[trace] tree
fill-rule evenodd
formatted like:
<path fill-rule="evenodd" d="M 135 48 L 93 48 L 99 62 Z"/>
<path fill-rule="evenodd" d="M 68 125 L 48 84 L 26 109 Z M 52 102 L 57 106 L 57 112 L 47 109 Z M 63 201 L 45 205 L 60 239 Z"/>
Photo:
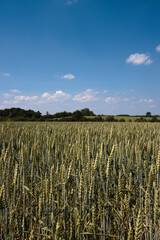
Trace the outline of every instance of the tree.
<path fill-rule="evenodd" d="M 84 116 L 94 116 L 96 115 L 92 112 L 94 111 L 90 111 L 89 108 L 85 108 L 81 110 L 81 112 L 83 115 Z"/>
<path fill-rule="evenodd" d="M 151 117 L 151 112 L 147 112 L 146 115 L 146 117 Z"/>
<path fill-rule="evenodd" d="M 72 116 L 72 120 L 75 121 L 81 121 L 83 118 L 83 113 L 82 115 L 81 111 L 77 110 L 74 112 L 73 112 Z"/>

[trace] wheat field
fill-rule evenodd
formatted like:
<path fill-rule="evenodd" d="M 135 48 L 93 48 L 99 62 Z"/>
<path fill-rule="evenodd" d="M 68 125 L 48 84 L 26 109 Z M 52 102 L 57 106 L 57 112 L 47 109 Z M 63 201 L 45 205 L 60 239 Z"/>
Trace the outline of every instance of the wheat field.
<path fill-rule="evenodd" d="M 160 123 L 21 123 L 11 123 L 0 123 L 0 240 L 48 239 L 59 240 L 65 239 L 70 240 L 96 239 L 147 240 L 160 240 Z"/>

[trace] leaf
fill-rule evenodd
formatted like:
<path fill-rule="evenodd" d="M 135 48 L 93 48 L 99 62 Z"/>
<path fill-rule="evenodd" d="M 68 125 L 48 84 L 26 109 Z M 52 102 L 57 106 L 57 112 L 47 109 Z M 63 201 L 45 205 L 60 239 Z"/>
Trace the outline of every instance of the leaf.
<path fill-rule="evenodd" d="M 53 234 L 53 231 L 52 231 L 46 227 L 45 227 L 41 229 L 49 232 Z"/>
<path fill-rule="evenodd" d="M 35 199 L 35 197 L 31 191 L 27 186 L 24 186 L 25 191 L 26 189 Z"/>

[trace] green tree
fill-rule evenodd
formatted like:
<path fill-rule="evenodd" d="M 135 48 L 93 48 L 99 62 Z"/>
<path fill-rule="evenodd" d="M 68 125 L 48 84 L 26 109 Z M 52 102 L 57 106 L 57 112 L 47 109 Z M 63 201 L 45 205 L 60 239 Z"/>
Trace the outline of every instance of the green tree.
<path fill-rule="evenodd" d="M 73 112 L 72 116 L 72 120 L 75 121 L 79 121 L 83 120 L 83 115 L 81 111 L 77 110 L 74 112 Z"/>
<path fill-rule="evenodd" d="M 151 117 L 151 112 L 147 112 L 146 115 L 146 117 Z"/>
<path fill-rule="evenodd" d="M 90 111 L 89 108 L 85 108 L 81 110 L 81 112 L 83 115 L 84 116 L 94 116 L 96 115 L 92 112 L 94 111 Z"/>

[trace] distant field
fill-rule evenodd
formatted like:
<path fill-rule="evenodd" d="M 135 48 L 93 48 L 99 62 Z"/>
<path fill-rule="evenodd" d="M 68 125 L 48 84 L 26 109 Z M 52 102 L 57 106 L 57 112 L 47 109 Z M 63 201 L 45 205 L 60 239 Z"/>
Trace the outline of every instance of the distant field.
<path fill-rule="evenodd" d="M 114 118 L 120 120 L 121 119 L 125 119 L 125 120 L 127 123 L 130 119 L 133 123 L 136 119 L 140 119 L 142 117 L 128 116 L 114 116 Z M 149 121 L 153 118 L 150 117 L 144 117 L 144 118 Z M 105 115 L 107 116 L 101 116 L 104 120 L 108 117 L 110 116 Z M 87 118 L 94 118 L 94 116 L 87 116 Z M 160 117 L 157 117 L 158 120 L 160 120 Z"/>
<path fill-rule="evenodd" d="M 13 122 L 7 123 L 0 123 L 0 239 L 33 239 L 40 240 L 47 239 L 58 240 L 63 239 L 70 240 L 74 239 L 81 240 L 95 239 L 100 240 L 111 239 L 160 239 L 159 197 L 160 193 L 160 123 L 96 123 L 87 122 L 83 123 L 59 123 L 55 122 L 49 123 Z"/>
<path fill-rule="evenodd" d="M 122 119 L 123 119 L 127 122 L 131 121 L 134 122 L 136 122 L 134 121 L 141 118 L 141 117 L 131 116 L 114 116 L 114 118 L 118 120 L 118 121 Z M 68 119 L 71 117 L 66 117 L 62 118 L 59 118 L 53 119 L 57 121 L 64 119 Z M 106 117 L 110 117 L 111 115 L 106 116 L 102 115 L 98 115 L 101 116 L 104 121 L 108 118 Z M 85 116 L 85 118 L 90 119 L 92 119 L 98 116 Z M 149 117 L 143 117 L 145 119 L 148 121 L 149 121 L 153 118 Z M 160 120 L 160 117 L 157 117 L 158 120 Z"/>
<path fill-rule="evenodd" d="M 119 119 L 125 119 L 127 122 L 128 120 L 135 121 L 136 119 L 140 119 L 142 117 L 138 117 L 132 116 L 134 117 L 130 116 L 123 116 L 125 117 L 121 116 L 115 116 L 115 119 L 121 120 Z M 151 120 L 153 118 L 149 117 L 143 117 L 147 120 Z M 160 120 L 160 117 L 157 117 L 158 120 Z"/>

